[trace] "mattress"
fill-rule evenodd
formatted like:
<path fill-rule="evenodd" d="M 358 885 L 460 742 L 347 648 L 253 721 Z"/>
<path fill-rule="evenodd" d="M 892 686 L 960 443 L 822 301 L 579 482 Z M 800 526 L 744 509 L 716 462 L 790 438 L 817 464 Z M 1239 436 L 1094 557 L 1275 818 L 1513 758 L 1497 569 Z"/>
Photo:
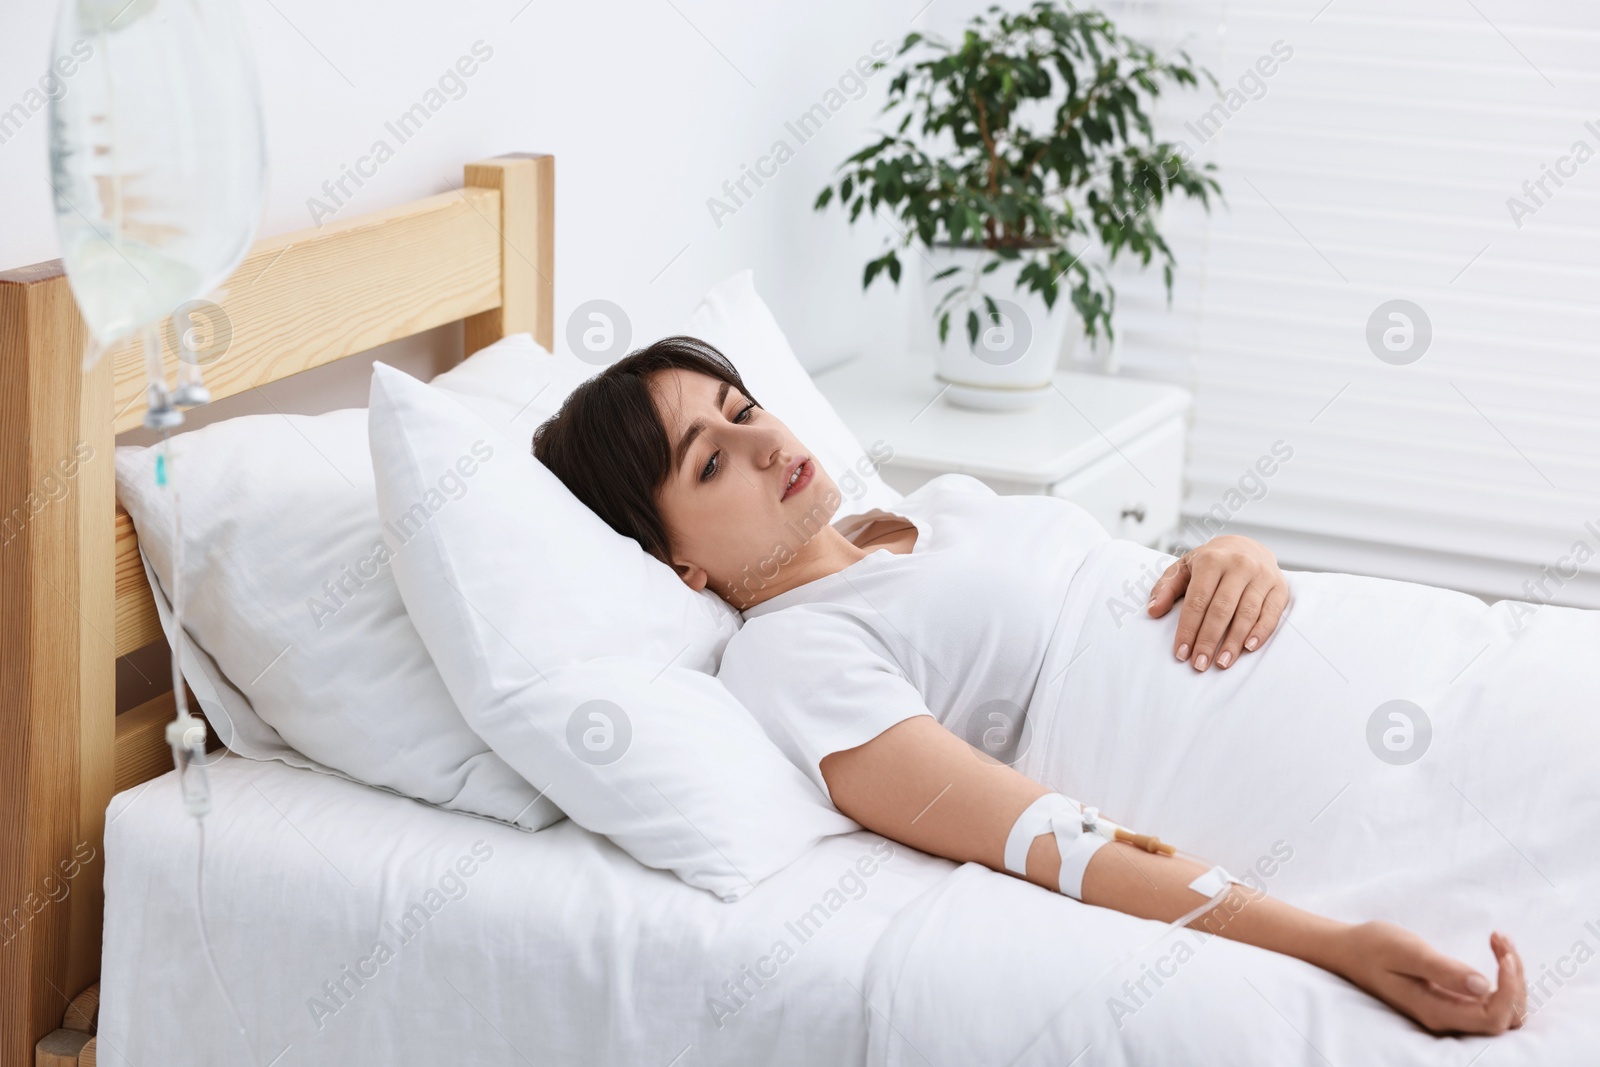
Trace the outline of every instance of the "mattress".
<path fill-rule="evenodd" d="M 433 807 L 330 775 L 229 755 L 210 768 L 214 810 L 204 819 L 205 912 L 218 967 L 242 1013 L 257 1064 L 383 1063 L 690 1064 L 857 1064 L 865 1061 L 872 1010 L 864 999 L 869 954 L 896 914 L 958 867 L 865 831 L 829 838 L 736 903 L 724 903 L 665 872 L 645 868 L 605 839 L 565 820 L 536 834 Z M 205 964 L 195 916 L 197 831 L 169 774 L 115 796 L 107 813 L 105 922 L 100 1039 L 102 1062 L 190 1065 L 250 1062 Z"/>

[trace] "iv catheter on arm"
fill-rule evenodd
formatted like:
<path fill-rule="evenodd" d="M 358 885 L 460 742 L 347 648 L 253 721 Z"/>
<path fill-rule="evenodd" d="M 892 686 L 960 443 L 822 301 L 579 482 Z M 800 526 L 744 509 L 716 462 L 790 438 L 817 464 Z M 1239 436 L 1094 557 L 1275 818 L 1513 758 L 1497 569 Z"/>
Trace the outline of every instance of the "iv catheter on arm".
<path fill-rule="evenodd" d="M 1081 902 L 1168 924 L 1157 937 L 1180 925 L 1295 957 L 1344 978 L 1438 1033 L 1495 1034 L 1520 1025 L 1526 1013 L 1526 991 L 1521 960 L 1508 938 L 1496 933 L 1490 943 L 1499 964 L 1498 986 L 1466 964 L 1439 953 L 1415 935 L 1385 922 L 1352 923 L 1315 915 L 1243 885 L 1222 868 L 1117 823 L 1007 766 L 982 755 L 929 715 L 915 715 L 862 745 L 824 757 L 819 766 L 836 808 L 866 828 L 926 852 L 961 862 L 976 862 Z"/>

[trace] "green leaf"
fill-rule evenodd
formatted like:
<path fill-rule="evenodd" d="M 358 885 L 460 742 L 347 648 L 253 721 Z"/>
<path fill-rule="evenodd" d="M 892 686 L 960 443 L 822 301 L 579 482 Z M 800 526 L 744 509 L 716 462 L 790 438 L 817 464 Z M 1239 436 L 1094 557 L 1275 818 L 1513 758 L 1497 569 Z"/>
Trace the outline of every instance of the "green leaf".
<path fill-rule="evenodd" d="M 994 4 L 970 18 L 953 42 L 910 32 L 891 61 L 873 65 L 890 71 L 882 113 L 894 133 L 877 133 L 838 168 L 838 181 L 815 198 L 818 211 L 838 200 L 852 226 L 863 213 L 892 215 L 897 233 L 863 271 L 864 287 L 884 273 L 897 285 L 902 265 L 896 248 L 931 248 L 936 241 L 984 245 L 990 252 L 972 282 L 1023 255 L 1019 284 L 1050 303 L 1069 287 L 1090 334 L 1110 333 L 1116 291 L 1098 266 L 1092 271 L 1066 251 L 1068 244 L 1098 243 L 1107 262 L 1136 261 L 1146 269 L 1159 261 L 1170 301 L 1176 260 L 1156 227 L 1157 211 L 1170 197 L 1197 200 L 1209 213 L 1213 197 L 1228 204 L 1211 164 L 1183 164 L 1174 144 L 1156 141 L 1150 116 L 1163 91 L 1194 88 L 1217 79 L 1183 52 L 1163 53 L 1122 33 L 1104 13 L 1063 0 L 1033 0 L 1017 10 Z M 934 311 L 947 333 L 953 297 L 971 298 L 972 289 L 952 289 Z"/>

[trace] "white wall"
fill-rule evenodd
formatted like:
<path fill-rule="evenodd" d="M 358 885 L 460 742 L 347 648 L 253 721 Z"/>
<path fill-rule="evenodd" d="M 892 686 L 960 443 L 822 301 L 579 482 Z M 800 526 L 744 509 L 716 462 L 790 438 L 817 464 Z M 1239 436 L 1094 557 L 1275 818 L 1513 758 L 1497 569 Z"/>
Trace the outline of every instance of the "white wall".
<path fill-rule="evenodd" d="M 411 0 L 329 3 L 324 0 L 240 0 L 254 39 L 265 102 L 270 179 L 262 236 L 314 226 L 308 201 L 384 136 L 397 145 L 394 156 L 351 198 L 339 216 L 364 213 L 459 186 L 464 163 L 508 151 L 540 151 L 557 156 L 556 334 L 560 346 L 571 309 L 595 297 L 617 302 L 632 319 L 635 346 L 675 330 L 706 288 L 748 266 L 802 359 L 812 368 L 901 345 L 908 304 L 881 281 L 864 296 L 858 278 L 886 232 L 865 219 L 852 230 L 837 211 L 817 215 L 809 206 L 837 163 L 867 142 L 883 98 L 881 73 L 803 145 L 784 126 L 817 102 L 880 39 L 896 48 L 909 31 L 956 28 L 981 6 L 976 0 L 895 0 L 869 5 L 840 0 L 758 6 L 725 0 L 617 0 L 602 4 L 514 0 L 450 4 Z M 58 257 L 46 160 L 47 112 L 0 131 L 0 270 Z M 352 358 L 189 412 L 187 429 L 233 415 L 274 410 L 310 413 L 366 404 L 369 359 Z M 27 99 L 51 57 L 55 2 L 7 3 L 0 14 L 0 113 Z M 419 100 L 480 39 L 494 54 L 414 137 L 399 145 L 383 126 Z M 459 325 L 376 350 L 373 355 L 425 377 L 460 358 Z M 782 138 L 796 151 L 787 163 L 718 226 L 706 203 Z M 130 708 L 163 687 L 165 644 L 119 661 L 119 705 Z M 119 443 L 149 443 L 154 436 L 140 428 L 119 436 Z"/>
<path fill-rule="evenodd" d="M 896 48 L 908 31 L 956 27 L 981 5 L 973 0 L 897 0 L 869 5 L 843 0 L 756 6 L 723 0 L 619 0 L 601 4 L 511 0 L 457 4 L 241 0 L 258 51 L 268 131 L 270 182 L 263 236 L 314 225 L 308 201 L 384 137 L 396 152 L 341 210 L 342 218 L 450 189 L 467 161 L 516 149 L 557 155 L 557 344 L 573 307 L 594 297 L 615 301 L 631 317 L 636 345 L 674 330 L 709 285 L 748 265 L 805 363 L 814 367 L 902 343 L 904 299 L 880 281 L 868 296 L 859 289 L 860 270 L 887 231 L 867 220 L 850 229 L 839 212 L 814 213 L 809 206 L 839 160 L 866 143 L 882 99 L 882 73 L 802 145 L 784 124 L 813 105 L 880 39 Z M 46 168 L 46 112 L 38 112 L 0 146 L 0 270 L 58 256 Z M 23 100 L 48 62 L 56 3 L 8 4 L 0 23 L 0 112 Z M 400 145 L 383 125 L 411 106 L 478 40 L 493 54 L 415 137 Z M 364 403 L 366 379 L 352 366 L 279 385 L 271 399 L 287 411 Z M 782 138 L 795 156 L 718 226 L 706 203 Z M 243 398 L 218 413 L 265 409 L 258 398 Z M 459 331 L 444 330 L 424 343 L 448 347 Z M 397 362 L 431 359 L 415 346 Z"/>

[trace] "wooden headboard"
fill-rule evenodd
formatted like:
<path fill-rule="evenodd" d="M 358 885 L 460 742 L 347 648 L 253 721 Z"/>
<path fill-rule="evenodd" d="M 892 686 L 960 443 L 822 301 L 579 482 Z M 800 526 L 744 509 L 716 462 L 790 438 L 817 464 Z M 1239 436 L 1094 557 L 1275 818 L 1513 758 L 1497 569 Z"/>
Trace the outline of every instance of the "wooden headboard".
<path fill-rule="evenodd" d="M 138 343 L 123 345 L 87 373 L 80 368 L 88 335 L 59 260 L 0 273 L 0 506 L 0 628 L 0 1067 L 34 1063 L 35 1043 L 61 1025 L 70 1000 L 96 982 L 100 968 L 105 810 L 113 794 L 170 769 L 170 753 L 158 728 L 172 707 L 172 694 L 119 717 L 116 713 L 115 659 L 162 636 L 131 523 L 115 500 L 114 437 L 141 423 L 146 407 L 143 355 Z M 508 334 L 526 331 L 553 349 L 554 157 L 511 154 L 468 165 L 459 189 L 367 215 L 260 241 L 225 285 L 232 340 L 225 356 L 205 369 L 205 383 L 218 399 L 457 320 L 463 320 L 467 355 Z M 168 379 L 175 380 L 177 356 L 164 353 Z"/>

